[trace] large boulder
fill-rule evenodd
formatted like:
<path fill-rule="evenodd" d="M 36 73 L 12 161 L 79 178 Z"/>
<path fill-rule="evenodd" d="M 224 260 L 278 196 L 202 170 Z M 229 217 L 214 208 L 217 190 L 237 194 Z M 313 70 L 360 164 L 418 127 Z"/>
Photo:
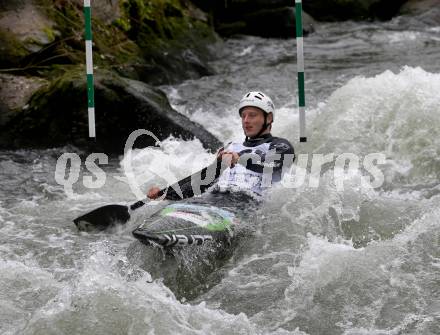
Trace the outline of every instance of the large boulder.
<path fill-rule="evenodd" d="M 264 37 L 279 37 L 283 38 L 296 36 L 296 15 L 294 7 L 280 7 L 282 8 L 265 9 L 245 15 L 244 20 L 246 24 L 246 34 L 256 35 Z M 314 31 L 314 26 L 315 22 L 311 16 L 304 12 L 302 14 L 303 34 L 306 35 Z"/>
<path fill-rule="evenodd" d="M 33 94 L 44 86 L 48 86 L 49 82 L 43 79 L 36 77 L 30 77 L 18 76 L 7 74 L 0 74 L 0 127 L 5 125 L 17 114 L 24 109 L 28 108 L 28 102 Z"/>
<path fill-rule="evenodd" d="M 88 134 L 85 68 L 76 68 L 66 73 L 51 84 L 42 88 L 34 94 L 29 103 L 29 107 L 18 112 L 5 124 L 0 129 L 0 146 L 4 148 L 39 147 L 49 147 L 73 144 L 82 148 L 94 150 L 101 150 L 108 153 L 122 153 L 126 141 L 131 132 L 138 129 L 146 129 L 152 132 L 161 140 L 171 135 L 185 139 L 196 137 L 203 143 L 205 147 L 214 150 L 220 147 L 221 143 L 201 126 L 191 121 L 171 108 L 165 94 L 161 91 L 141 82 L 121 77 L 109 71 L 101 71 L 97 74 L 95 86 L 96 122 L 97 141 L 91 148 Z M 137 148 L 149 145 L 154 145 L 154 139 L 143 135 L 136 143 Z"/>
<path fill-rule="evenodd" d="M 189 1 L 169 0 L 156 0 L 147 2 L 140 0 L 129 0 L 123 3 L 123 16 L 117 23 L 140 48 L 146 63 L 143 69 L 138 67 L 139 79 L 156 85 L 169 84 L 181 81 L 189 78 L 193 79 L 215 73 L 207 63 L 216 54 L 216 45 L 221 41 L 207 22 L 208 18 Z"/>
<path fill-rule="evenodd" d="M 219 33 L 224 36 L 230 36 L 236 34 L 245 34 L 265 37 L 286 38 L 290 38 L 295 37 L 296 21 L 295 7 L 282 5 L 289 2 L 281 0 L 266 1 L 261 0 L 252 5 L 250 1 L 232 2 L 230 6 L 222 10 L 216 17 L 216 28 Z M 315 22 L 311 16 L 304 12 L 302 13 L 303 29 L 303 34 L 306 35 L 314 31 L 314 26 Z"/>
<path fill-rule="evenodd" d="M 390 19 L 397 14 L 400 7 L 406 0 L 324 0 L 307 0 L 302 2 L 304 10 L 318 20 L 327 21 L 356 20 L 363 20 L 378 19 L 385 20 Z"/>
<path fill-rule="evenodd" d="M 291 6 L 295 6 L 295 2 L 290 0 L 228 0 L 230 1 L 214 0 L 217 4 L 215 10 L 217 16 L 227 21 L 234 21 L 247 14 L 253 12 L 270 9 L 286 7 Z"/>

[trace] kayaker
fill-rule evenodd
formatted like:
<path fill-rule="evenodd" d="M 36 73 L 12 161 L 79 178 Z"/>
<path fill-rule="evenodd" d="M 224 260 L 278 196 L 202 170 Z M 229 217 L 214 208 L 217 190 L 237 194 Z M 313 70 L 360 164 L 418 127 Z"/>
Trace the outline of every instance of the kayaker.
<path fill-rule="evenodd" d="M 295 158 L 293 146 L 286 139 L 272 136 L 270 131 L 274 120 L 275 108 L 273 103 L 269 96 L 261 92 L 253 91 L 244 95 L 239 104 L 238 111 L 242 121 L 242 126 L 245 136 L 244 143 L 234 142 L 228 143 L 224 148 L 220 149 L 217 155 L 217 160 L 230 167 L 222 172 L 217 181 L 213 185 L 213 192 L 220 192 L 241 191 L 261 196 L 265 188 L 270 187 L 273 183 L 281 180 L 283 168 L 290 167 Z M 149 189 L 147 196 L 151 199 L 159 198 L 160 191 L 159 187 L 154 186 Z M 182 188 L 184 198 L 190 197 L 194 195 L 189 185 Z"/>

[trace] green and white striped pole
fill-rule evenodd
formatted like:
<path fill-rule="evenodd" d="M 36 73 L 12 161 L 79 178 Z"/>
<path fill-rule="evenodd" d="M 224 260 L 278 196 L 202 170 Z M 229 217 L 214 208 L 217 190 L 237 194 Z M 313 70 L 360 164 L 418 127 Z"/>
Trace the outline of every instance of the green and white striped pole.
<path fill-rule="evenodd" d="M 299 130 L 300 138 L 300 142 L 306 142 L 307 138 L 305 132 L 305 87 L 304 64 L 303 41 L 302 11 L 302 0 L 295 0 L 296 29 L 297 58 L 297 67 L 298 89 L 298 96 L 299 116 L 300 132 Z"/>
<path fill-rule="evenodd" d="M 87 88 L 88 104 L 88 115 L 89 133 L 89 137 L 96 138 L 95 125 L 95 117 L 94 94 L 93 64 L 92 47 L 92 37 L 91 14 L 91 9 L 90 0 L 84 0 L 85 33 L 86 59 Z"/>

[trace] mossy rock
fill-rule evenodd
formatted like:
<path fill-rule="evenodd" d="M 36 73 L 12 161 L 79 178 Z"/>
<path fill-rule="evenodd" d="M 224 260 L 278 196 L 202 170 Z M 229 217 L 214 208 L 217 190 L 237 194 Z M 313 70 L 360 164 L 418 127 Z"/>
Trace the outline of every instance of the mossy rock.
<path fill-rule="evenodd" d="M 84 29 L 83 1 L 75 0 L 54 1 L 44 0 L 37 0 L 41 10 L 54 24 L 54 30 L 47 29 L 47 35 L 55 35 L 55 40 L 41 51 L 28 57 L 21 62 L 24 66 L 23 71 L 34 74 L 38 74 L 44 77 L 52 77 L 54 68 L 57 72 L 62 65 L 85 64 Z M 126 36 L 125 32 L 114 25 L 100 19 L 98 14 L 98 18 L 94 17 L 92 21 L 93 35 L 93 60 L 95 66 L 102 68 L 116 69 L 125 76 L 137 78 L 135 67 L 145 65 L 141 52 L 138 46 Z"/>
<path fill-rule="evenodd" d="M 128 36 L 139 46 L 146 64 L 145 68 L 138 71 L 141 80 L 154 84 L 171 84 L 185 79 L 198 77 L 213 74 L 213 70 L 207 65 L 207 61 L 213 57 L 211 46 L 220 41 L 213 28 L 203 21 L 197 19 L 190 15 L 192 8 L 187 1 L 173 0 L 156 0 L 148 2 L 148 6 L 143 0 L 126 0 L 120 2 L 124 13 L 116 24 L 126 31 Z"/>
<path fill-rule="evenodd" d="M 190 2 L 182 0 L 119 0 L 109 4 L 103 0 L 92 1 L 93 59 L 95 67 L 117 71 L 122 76 L 155 84 L 169 84 L 192 78 L 196 78 L 214 73 L 206 62 L 214 56 L 209 45 L 220 41 L 213 29 L 206 21 L 201 11 L 196 9 Z M 38 7 L 39 19 L 35 24 L 42 27 L 41 34 L 45 37 L 39 42 L 28 38 L 25 43 L 14 35 L 0 29 L 0 39 L 2 51 L 1 66 L 18 68 L 15 72 L 22 75 L 38 75 L 44 77 L 52 77 L 54 69 L 58 73 L 61 65 L 85 64 L 83 3 L 79 0 L 28 0 L 13 10 L 17 18 L 30 6 Z M 38 50 L 29 50 L 28 46 L 38 45 Z M 116 14 L 111 15 L 112 8 Z M 48 21 L 52 24 L 42 24 Z"/>
<path fill-rule="evenodd" d="M 13 119 L 0 130 L 0 146 L 8 148 L 31 147 L 55 147 L 72 144 L 82 148 L 93 150 L 101 150 L 108 153 L 123 153 L 125 142 L 132 131 L 139 129 L 146 129 L 153 132 L 159 139 L 164 139 L 171 135 L 185 139 L 196 137 L 203 143 L 205 147 L 214 150 L 221 146 L 221 143 L 201 126 L 196 124 L 172 109 L 164 93 L 144 83 L 121 77 L 110 71 L 103 70 L 97 73 L 95 85 L 96 120 L 97 140 L 91 149 L 88 133 L 85 68 L 80 66 L 75 66 L 57 79 L 49 86 L 41 89 L 31 99 L 28 108 L 15 115 Z M 143 136 L 136 143 L 136 147 L 144 147 L 148 145 L 154 145 L 154 139 Z"/>

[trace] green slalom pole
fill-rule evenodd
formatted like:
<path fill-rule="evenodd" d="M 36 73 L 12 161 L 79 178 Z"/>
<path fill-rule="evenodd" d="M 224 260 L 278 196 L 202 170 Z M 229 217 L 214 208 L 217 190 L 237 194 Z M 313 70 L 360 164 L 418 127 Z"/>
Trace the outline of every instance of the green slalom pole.
<path fill-rule="evenodd" d="M 95 123 L 95 116 L 94 93 L 93 63 L 92 48 L 92 36 L 91 13 L 91 9 L 90 0 L 84 0 L 85 33 L 86 59 L 87 88 L 88 104 L 88 115 L 89 133 L 89 137 L 96 138 Z"/>
<path fill-rule="evenodd" d="M 307 138 L 305 132 L 305 87 L 304 64 L 303 41 L 302 11 L 302 0 L 295 0 L 296 29 L 297 58 L 297 67 L 298 89 L 298 102 L 299 110 L 300 138 L 300 142 L 306 142 Z"/>

